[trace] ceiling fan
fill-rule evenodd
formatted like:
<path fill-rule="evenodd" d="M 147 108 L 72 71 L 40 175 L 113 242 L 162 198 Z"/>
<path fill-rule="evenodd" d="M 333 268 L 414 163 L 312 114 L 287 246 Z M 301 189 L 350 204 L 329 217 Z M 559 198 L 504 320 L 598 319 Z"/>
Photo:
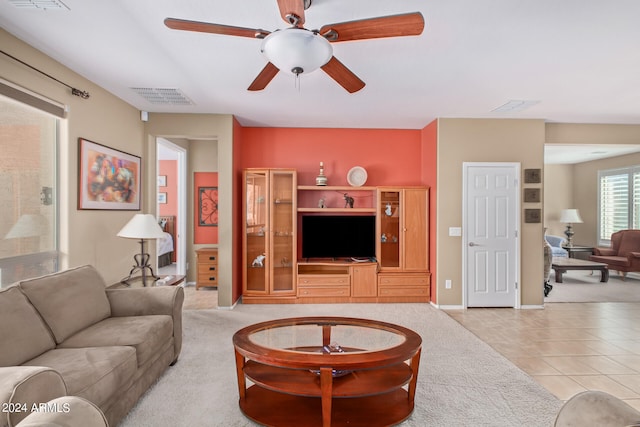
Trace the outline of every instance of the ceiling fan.
<path fill-rule="evenodd" d="M 304 28 L 305 18 L 305 10 L 310 7 L 312 0 L 277 0 L 281 16 L 291 27 L 270 32 L 265 30 L 170 18 L 164 20 L 165 25 L 172 29 L 263 39 L 261 50 L 269 62 L 250 85 L 248 90 L 257 91 L 265 88 L 279 71 L 285 71 L 297 76 L 303 73 L 308 73 L 320 68 L 351 94 L 365 87 L 365 83 L 335 57 L 331 43 L 378 38 L 420 35 L 424 28 L 424 19 L 420 12 L 386 16 L 325 25 L 318 30 L 309 30 Z"/>

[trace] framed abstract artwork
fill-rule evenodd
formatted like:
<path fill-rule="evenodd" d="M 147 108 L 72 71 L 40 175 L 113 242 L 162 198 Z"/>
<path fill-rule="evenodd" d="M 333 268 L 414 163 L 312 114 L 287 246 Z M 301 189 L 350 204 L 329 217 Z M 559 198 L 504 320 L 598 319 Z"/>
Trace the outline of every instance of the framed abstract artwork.
<path fill-rule="evenodd" d="M 82 138 L 78 139 L 79 152 L 78 156 L 79 168 L 78 209 L 109 210 L 141 210 L 141 158 Z"/>
<path fill-rule="evenodd" d="M 198 187 L 198 226 L 218 226 L 218 187 Z"/>

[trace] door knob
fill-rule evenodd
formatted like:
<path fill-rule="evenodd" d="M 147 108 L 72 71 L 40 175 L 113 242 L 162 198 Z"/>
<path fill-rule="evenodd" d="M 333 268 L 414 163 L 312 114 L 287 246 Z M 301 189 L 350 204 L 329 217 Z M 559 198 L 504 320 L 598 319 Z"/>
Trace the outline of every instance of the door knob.
<path fill-rule="evenodd" d="M 473 242 L 469 242 L 468 245 L 470 247 L 479 246 L 479 245 Z"/>

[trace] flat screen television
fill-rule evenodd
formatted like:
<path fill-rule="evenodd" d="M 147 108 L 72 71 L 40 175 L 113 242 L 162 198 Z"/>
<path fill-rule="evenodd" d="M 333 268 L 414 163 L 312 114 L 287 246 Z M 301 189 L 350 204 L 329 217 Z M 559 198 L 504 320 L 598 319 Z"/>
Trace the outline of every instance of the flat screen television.
<path fill-rule="evenodd" d="M 374 258 L 376 249 L 375 234 L 375 216 L 343 215 L 303 215 L 302 220 L 302 257 L 307 259 L 312 258 Z"/>

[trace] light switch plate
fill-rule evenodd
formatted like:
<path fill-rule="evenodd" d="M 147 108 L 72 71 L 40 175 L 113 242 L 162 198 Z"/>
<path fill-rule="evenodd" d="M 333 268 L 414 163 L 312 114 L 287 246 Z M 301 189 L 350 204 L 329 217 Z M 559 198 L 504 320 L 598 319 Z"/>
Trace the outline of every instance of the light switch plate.
<path fill-rule="evenodd" d="M 461 236 L 461 227 L 449 227 L 449 236 Z"/>

